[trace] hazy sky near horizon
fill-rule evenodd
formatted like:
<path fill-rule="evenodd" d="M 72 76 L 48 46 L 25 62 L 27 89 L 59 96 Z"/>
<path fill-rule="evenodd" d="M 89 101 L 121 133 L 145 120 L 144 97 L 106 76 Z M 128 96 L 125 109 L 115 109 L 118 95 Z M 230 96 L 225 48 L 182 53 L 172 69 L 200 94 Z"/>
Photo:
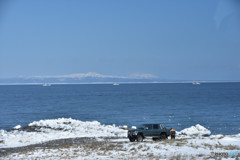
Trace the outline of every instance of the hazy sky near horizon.
<path fill-rule="evenodd" d="M 190 0 L 126 0 L 116 1 L 112 0 L 90 1 L 65 0 L 51 1 L 12 0 L 8 1 L 1 1 L 0 6 L 0 78 L 5 78 L 21 76 L 52 75 L 61 75 L 77 73 L 97 72 L 102 74 L 124 76 L 134 74 L 153 74 L 161 79 L 182 80 L 240 80 L 240 2 L 237 0 L 198 0 L 194 1 Z"/>

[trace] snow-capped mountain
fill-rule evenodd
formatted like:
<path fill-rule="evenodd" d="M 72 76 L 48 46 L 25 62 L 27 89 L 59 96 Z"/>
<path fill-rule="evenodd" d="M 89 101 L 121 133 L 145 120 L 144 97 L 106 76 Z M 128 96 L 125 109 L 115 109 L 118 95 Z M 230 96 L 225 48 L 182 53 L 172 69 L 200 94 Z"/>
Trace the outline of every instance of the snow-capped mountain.
<path fill-rule="evenodd" d="M 106 75 L 93 72 L 89 72 L 90 73 L 67 74 L 69 75 L 52 75 L 40 76 L 36 76 L 24 77 L 24 76 L 13 78 L 4 78 L 0 79 L 0 84 L 13 84 L 38 83 L 103 83 L 122 82 L 151 82 L 156 81 L 157 77 L 151 74 L 133 74 L 129 76 L 124 76 Z"/>

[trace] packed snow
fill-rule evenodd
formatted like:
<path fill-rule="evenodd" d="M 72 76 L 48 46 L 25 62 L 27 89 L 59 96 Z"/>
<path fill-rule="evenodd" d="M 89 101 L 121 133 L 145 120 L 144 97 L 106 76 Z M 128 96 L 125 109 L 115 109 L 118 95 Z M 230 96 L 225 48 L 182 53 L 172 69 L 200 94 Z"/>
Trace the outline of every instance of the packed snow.
<path fill-rule="evenodd" d="M 55 159 L 72 159 L 76 160 L 85 159 L 125 159 L 218 159 L 223 158 L 234 159 L 238 156 L 232 156 L 224 157 L 220 156 L 212 155 L 213 152 L 216 153 L 238 154 L 239 152 L 240 143 L 238 143 L 238 146 L 232 146 L 230 142 L 226 145 L 219 144 L 219 139 L 211 139 L 208 137 L 201 137 L 196 138 L 190 138 L 171 140 L 162 141 L 158 142 L 154 141 L 146 140 L 143 142 L 129 142 L 127 138 L 114 139 L 111 141 L 99 141 L 91 143 L 78 145 L 74 145 L 70 147 L 43 148 L 38 148 L 32 151 L 17 153 L 13 153 L 7 156 L 3 157 L 3 159 L 42 159 L 46 160 Z M 235 141 L 236 138 L 226 137 Z M 240 142 L 240 136 L 236 139 Z"/>
<path fill-rule="evenodd" d="M 98 138 L 96 142 L 90 142 L 85 144 L 75 145 L 68 147 L 61 146 L 53 148 L 38 148 L 24 152 L 12 153 L 6 156 L 0 157 L 4 159 L 52 159 L 53 157 L 57 159 L 134 159 L 196 159 L 211 158 L 212 152 L 217 153 L 238 153 L 240 157 L 239 149 L 240 151 L 240 134 L 234 135 L 211 135 L 211 131 L 207 129 L 199 124 L 186 128 L 181 131 L 177 131 L 176 140 L 154 141 L 150 139 L 145 139 L 144 142 L 130 142 L 127 138 L 127 126 L 104 125 L 96 121 L 89 122 L 85 122 L 68 118 L 59 118 L 61 119 L 43 120 L 30 123 L 27 127 L 17 126 L 11 131 L 0 130 L 0 148 L 18 147 L 45 142 L 58 139 L 84 137 L 94 137 Z M 108 137 L 108 141 L 99 137 Z"/>
<path fill-rule="evenodd" d="M 88 122 L 84 122 L 76 120 L 69 118 L 58 118 L 60 119 L 46 120 L 42 120 L 33 122 L 28 125 L 30 127 L 34 127 L 38 129 L 32 132 L 21 130 L 21 127 L 14 127 L 15 130 L 8 132 L 4 130 L 0 130 L 0 141 L 3 143 L 0 143 L 0 148 L 11 147 L 23 146 L 33 144 L 40 143 L 52 140 L 59 139 L 69 138 L 82 137 L 126 137 L 127 131 L 119 128 L 114 125 L 103 125 L 96 121 Z"/>

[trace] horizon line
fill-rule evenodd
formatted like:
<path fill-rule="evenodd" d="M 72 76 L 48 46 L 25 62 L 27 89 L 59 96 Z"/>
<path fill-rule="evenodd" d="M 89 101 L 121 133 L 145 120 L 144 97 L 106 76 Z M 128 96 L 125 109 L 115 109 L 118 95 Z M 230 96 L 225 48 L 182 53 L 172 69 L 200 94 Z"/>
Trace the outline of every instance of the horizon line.
<path fill-rule="evenodd" d="M 188 80 L 184 81 L 178 80 L 180 81 L 175 81 L 159 82 L 161 81 L 157 82 L 91 82 L 75 83 L 0 83 L 0 86 L 7 85 L 41 85 L 45 84 L 58 85 L 77 85 L 94 84 L 112 84 L 116 83 L 121 84 L 192 84 L 193 82 L 208 83 L 240 83 L 240 79 L 239 81 L 220 81 L 222 80 L 218 81 L 194 81 Z"/>

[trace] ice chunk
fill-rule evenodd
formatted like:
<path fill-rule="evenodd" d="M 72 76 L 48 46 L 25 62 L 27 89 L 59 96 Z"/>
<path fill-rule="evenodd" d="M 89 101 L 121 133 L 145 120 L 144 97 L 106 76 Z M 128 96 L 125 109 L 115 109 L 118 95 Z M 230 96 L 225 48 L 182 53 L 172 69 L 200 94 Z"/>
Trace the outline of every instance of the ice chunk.
<path fill-rule="evenodd" d="M 20 129 L 21 127 L 21 125 L 18 125 L 13 128 L 15 129 Z"/>
<path fill-rule="evenodd" d="M 138 128 L 135 126 L 130 127 L 133 129 L 134 129 Z"/>
<path fill-rule="evenodd" d="M 209 136 L 211 133 L 212 132 L 199 124 L 195 125 L 197 126 L 192 126 L 188 128 L 186 128 L 179 132 L 177 133 L 179 134 L 191 136 Z"/>

